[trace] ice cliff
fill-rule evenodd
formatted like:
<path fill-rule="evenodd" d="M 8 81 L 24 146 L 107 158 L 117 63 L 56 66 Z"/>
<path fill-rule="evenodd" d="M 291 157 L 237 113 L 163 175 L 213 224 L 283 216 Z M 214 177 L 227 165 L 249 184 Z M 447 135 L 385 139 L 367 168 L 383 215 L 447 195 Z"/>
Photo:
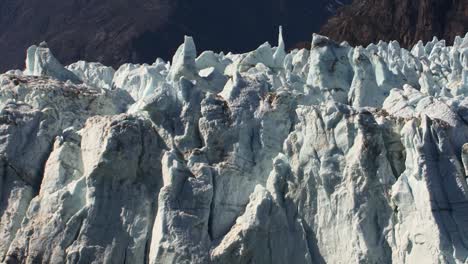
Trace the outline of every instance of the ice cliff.
<path fill-rule="evenodd" d="M 11 70 L 0 77 L 0 263 L 224 263 L 468 263 L 468 36 L 456 39 L 453 46 L 446 46 L 444 41 L 420 42 L 411 50 L 402 49 L 397 42 L 382 42 L 365 47 L 352 47 L 346 43 L 339 44 L 314 34 L 311 49 L 286 52 L 281 33 L 278 48 L 266 43 L 246 54 L 219 54 L 209 51 L 198 54 L 193 39 L 187 36 L 170 63 L 159 59 L 152 65 L 125 64 L 116 70 L 98 63 L 78 62 L 66 67 L 55 59 L 45 43 L 28 48 L 25 71 Z"/>

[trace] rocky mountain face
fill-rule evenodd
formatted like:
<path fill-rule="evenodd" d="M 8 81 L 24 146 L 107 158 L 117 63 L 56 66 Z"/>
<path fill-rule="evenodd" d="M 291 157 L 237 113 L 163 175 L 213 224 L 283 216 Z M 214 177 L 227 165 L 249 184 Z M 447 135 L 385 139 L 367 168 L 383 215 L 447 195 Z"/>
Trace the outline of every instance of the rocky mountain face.
<path fill-rule="evenodd" d="M 314 35 L 311 50 L 294 50 L 288 53 L 281 34 L 277 48 L 265 43 L 252 52 L 228 55 L 206 51 L 199 54 L 192 38 L 186 37 L 170 64 L 160 59 L 151 65 L 125 64 L 116 71 L 101 64 L 81 61 L 64 67 L 53 55 L 45 43 L 28 48 L 25 71 L 10 71 L 0 76 L 0 251 L 0 261 L 6 263 L 332 263 L 466 263 L 468 259 L 468 184 L 468 36 L 456 39 L 453 46 L 446 46 L 444 41 L 420 42 L 411 50 L 400 48 L 398 42 L 384 42 L 364 48 L 335 43 L 324 36 Z"/>
<path fill-rule="evenodd" d="M 461 35 L 468 31 L 468 1 L 464 0 L 354 0 L 352 4 L 345 7 L 339 11 L 337 15 L 332 17 L 322 28 L 321 33 L 340 41 L 347 41 L 355 45 L 367 45 L 370 43 L 375 43 L 380 40 L 399 40 L 400 44 L 406 47 L 410 47 L 420 40 L 427 41 L 431 40 L 434 36 L 442 38 L 451 43 L 457 35 Z"/>
<path fill-rule="evenodd" d="M 464 0 L 294 0 L 225 1 L 207 0 L 201 1 L 169 0 L 71 0 L 67 1 L 49 0 L 36 1 L 32 0 L 1 0 L 0 5 L 0 48 L 3 52 L 0 64 L 0 72 L 15 68 L 24 69 L 23 51 L 32 44 L 47 41 L 59 60 L 67 64 L 80 60 L 97 61 L 117 68 L 124 63 L 153 63 L 158 56 L 168 61 L 173 55 L 185 35 L 197 36 L 197 46 L 203 50 L 209 50 L 241 53 L 254 49 L 264 41 L 275 42 L 277 25 L 282 25 L 286 29 L 285 36 L 291 48 L 310 47 L 310 37 L 313 32 L 319 32 L 338 41 L 347 41 L 354 45 L 366 45 L 383 40 L 398 40 L 403 47 L 411 47 L 419 40 L 430 41 L 433 36 L 444 39 L 451 44 L 455 36 L 464 34 L 468 29 L 468 2 Z"/>
<path fill-rule="evenodd" d="M 54 0 L 1 0 L 0 5 L 0 49 L 2 53 L 0 64 L 0 72 L 15 68 L 24 69 L 23 51 L 31 45 L 46 40 L 59 60 L 67 64 L 78 60 L 97 61 L 118 68 L 121 64 L 129 62 L 138 63 L 153 63 L 157 57 L 170 59 L 183 39 L 184 34 L 197 36 L 199 48 L 221 51 L 245 52 L 254 49 L 266 40 L 275 41 L 277 26 L 282 25 L 289 30 L 287 38 L 293 43 L 310 39 L 312 32 L 317 32 L 329 16 L 335 13 L 336 8 L 351 1 L 325 0 L 263 0 L 255 1 L 245 0 L 229 1 L 209 0 L 199 1 L 177 0 L 72 0 L 65 1 Z"/>

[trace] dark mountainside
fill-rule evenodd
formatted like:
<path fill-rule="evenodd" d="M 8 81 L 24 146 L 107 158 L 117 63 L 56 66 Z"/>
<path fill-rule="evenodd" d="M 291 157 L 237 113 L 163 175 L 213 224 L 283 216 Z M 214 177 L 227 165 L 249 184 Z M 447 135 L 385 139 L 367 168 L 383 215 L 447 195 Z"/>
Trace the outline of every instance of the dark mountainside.
<path fill-rule="evenodd" d="M 10 69 L 24 67 L 24 56 L 26 48 L 31 45 L 46 40 L 60 61 L 66 64 L 79 60 L 96 61 L 116 67 L 126 62 L 139 63 L 152 63 L 158 56 L 168 61 L 182 41 L 184 35 L 194 36 L 198 50 L 207 50 L 242 52 L 252 50 L 265 41 L 276 43 L 278 25 L 283 25 L 285 37 L 289 48 L 307 46 L 313 32 L 318 32 L 322 28 L 321 33 L 339 41 L 346 40 L 354 45 L 364 45 L 381 40 L 397 40 L 406 48 L 421 39 L 428 42 L 434 35 L 452 42 L 455 35 L 461 35 L 468 31 L 468 0 L 355 0 L 352 4 L 340 9 L 336 15 L 332 16 L 341 4 L 349 4 L 353 0 L 257 0 L 220 1 L 212 0 L 195 1 L 181 0 L 72 0 L 67 1 L 49 0 L 38 1 L 32 0 L 1 0 L 0 5 L 0 48 L 3 52 L 0 62 L 0 72 Z"/>
<path fill-rule="evenodd" d="M 398 40 L 402 46 L 408 47 L 414 44 L 419 40 L 427 41 L 431 40 L 434 36 L 444 39 L 451 43 L 456 35 L 464 35 L 468 30 L 468 0 L 356 0 L 351 4 L 341 9 L 336 16 L 332 17 L 323 27 L 321 33 L 339 41 L 345 40 L 349 42 L 353 45 L 363 45 L 380 40 Z"/>
<path fill-rule="evenodd" d="M 185 34 L 194 36 L 197 46 L 201 50 L 206 50 L 242 52 L 252 50 L 265 41 L 276 43 L 278 25 L 283 25 L 285 29 L 285 36 L 289 43 L 293 43 L 310 40 L 312 32 L 318 32 L 320 27 L 341 3 L 347 3 L 351 1 L 325 0 L 261 0 L 257 1 L 245 0 L 228 1 L 210 0 L 196 1 L 178 0 L 49 0 L 0 0 L 0 48 L 3 52 L 0 64 L 0 71 L 24 67 L 24 54 L 27 47 L 46 40 L 58 59 L 65 64 L 82 59 L 89 61 L 97 61 L 116 67 L 125 62 L 142 63 L 152 63 L 157 56 L 169 60 L 182 41 Z"/>

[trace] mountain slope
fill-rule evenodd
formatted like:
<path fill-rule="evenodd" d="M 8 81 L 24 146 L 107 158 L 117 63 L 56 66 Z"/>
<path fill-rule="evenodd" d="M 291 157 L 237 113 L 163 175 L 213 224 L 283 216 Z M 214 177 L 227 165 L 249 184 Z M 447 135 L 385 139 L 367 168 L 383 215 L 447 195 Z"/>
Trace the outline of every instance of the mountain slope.
<path fill-rule="evenodd" d="M 24 66 L 22 53 L 28 46 L 45 40 L 63 63 L 67 64 L 82 59 L 89 61 L 97 61 L 116 67 L 126 62 L 140 63 L 145 62 L 152 63 L 158 57 L 169 59 L 183 40 L 183 35 L 191 35 L 195 37 L 200 48 L 222 51 L 244 52 L 255 48 L 266 40 L 275 41 L 278 25 L 284 25 L 286 36 L 290 43 L 310 40 L 312 32 L 317 32 L 320 27 L 342 2 L 334 0 L 294 0 L 224 1 L 206 0 L 200 1 L 178 0 L 80 0 L 61 1 L 57 0 L 1 0 L 0 5 L 0 48 L 3 52 L 0 64 L 0 71 Z"/>
<path fill-rule="evenodd" d="M 374 43 L 380 40 L 397 40 L 404 46 L 408 47 L 420 40 L 427 41 L 431 40 L 433 36 L 445 39 L 449 42 L 453 41 L 454 37 L 458 35 L 462 35 L 468 31 L 468 1 L 464 0 L 355 0 L 352 4 L 347 6 L 338 12 L 338 14 L 329 19 L 322 29 L 321 33 L 339 41 L 347 41 L 355 45 L 366 45 L 370 43 Z"/>

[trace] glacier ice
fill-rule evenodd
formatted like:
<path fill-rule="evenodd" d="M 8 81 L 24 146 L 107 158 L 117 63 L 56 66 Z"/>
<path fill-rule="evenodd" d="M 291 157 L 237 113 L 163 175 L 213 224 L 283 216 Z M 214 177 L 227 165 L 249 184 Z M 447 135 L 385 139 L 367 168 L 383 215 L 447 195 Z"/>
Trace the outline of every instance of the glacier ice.
<path fill-rule="evenodd" d="M 0 75 L 0 237 L 0 262 L 9 263 L 328 263 L 468 263 L 468 35 L 456 38 L 452 47 L 435 38 L 426 44 L 419 42 L 408 51 L 395 41 L 354 48 L 345 42 L 336 43 L 324 36 L 313 35 L 311 49 L 286 51 L 281 27 L 277 47 L 265 42 L 253 51 L 243 54 L 203 52 L 198 55 L 194 39 L 186 37 L 170 63 L 158 58 L 153 64 L 125 64 L 115 70 L 102 64 L 80 61 L 64 67 L 44 44 L 28 48 L 25 71 L 13 70 Z"/>
<path fill-rule="evenodd" d="M 38 76 L 48 76 L 53 77 L 58 80 L 65 81 L 70 81 L 74 83 L 80 83 L 81 81 L 77 76 L 63 66 L 53 55 L 45 42 L 43 42 L 38 46 L 34 45 L 28 48 L 27 52 L 25 75 Z"/>
<path fill-rule="evenodd" d="M 80 81 L 84 82 L 89 85 L 106 89 L 112 89 L 112 83 L 115 74 L 115 70 L 111 67 L 105 66 L 100 63 L 91 63 L 84 61 L 79 61 L 65 67 L 77 76 L 80 80 Z"/>

